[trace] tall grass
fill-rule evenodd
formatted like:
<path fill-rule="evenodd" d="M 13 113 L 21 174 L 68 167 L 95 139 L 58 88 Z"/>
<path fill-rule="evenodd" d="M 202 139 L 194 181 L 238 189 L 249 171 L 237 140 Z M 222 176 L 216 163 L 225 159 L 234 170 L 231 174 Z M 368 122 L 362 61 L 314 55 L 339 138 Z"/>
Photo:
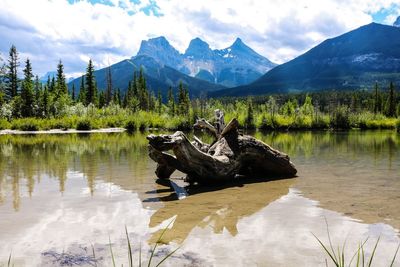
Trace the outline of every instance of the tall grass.
<path fill-rule="evenodd" d="M 353 253 L 353 255 L 347 263 L 346 259 L 348 259 L 347 255 L 345 251 L 346 241 L 343 243 L 342 247 L 338 246 L 335 252 L 334 248 L 331 240 L 327 221 L 325 220 L 327 229 L 327 233 L 329 245 L 325 244 L 313 233 L 312 233 L 322 248 L 326 253 L 329 257 L 330 261 L 334 266 L 339 267 L 347 267 L 345 266 L 351 267 L 353 262 L 356 258 L 355 267 L 367 267 L 365 266 L 371 267 L 373 262 L 380 239 L 380 236 L 376 242 L 369 258 L 367 258 L 365 252 L 364 247 L 367 242 L 369 238 L 362 242 L 358 245 L 358 249 Z M 400 243 L 396 250 L 389 266 L 393 267 L 398 252 L 400 247 Z M 325 265 L 328 266 L 327 260 Z"/>
<path fill-rule="evenodd" d="M 169 223 L 163 230 L 153 247 L 151 251 L 147 267 L 151 267 L 152 265 L 151 264 L 154 258 L 155 254 L 158 244 L 160 244 L 163 237 L 165 233 L 169 227 L 175 220 L 171 220 Z M 128 265 L 129 267 L 133 267 L 133 262 L 132 245 L 129 236 L 127 227 L 125 225 L 125 231 L 127 243 L 128 251 L 127 253 L 128 257 Z M 160 266 L 180 248 L 180 245 L 179 247 L 169 253 L 165 256 L 155 265 L 153 265 L 157 267 Z M 109 237 L 109 245 L 112 263 L 112 266 L 115 267 L 117 266 L 115 260 L 114 254 L 112 249 L 111 240 Z M 141 267 L 142 265 L 142 260 L 141 245 L 139 245 L 139 259 L 138 266 Z"/>

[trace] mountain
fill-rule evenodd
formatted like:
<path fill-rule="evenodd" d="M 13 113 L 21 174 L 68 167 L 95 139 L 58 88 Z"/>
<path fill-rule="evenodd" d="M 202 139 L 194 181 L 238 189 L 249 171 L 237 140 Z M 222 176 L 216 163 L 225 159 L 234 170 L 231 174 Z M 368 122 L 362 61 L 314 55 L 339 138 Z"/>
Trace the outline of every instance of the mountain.
<path fill-rule="evenodd" d="M 41 77 L 39 79 L 40 82 L 43 83 L 47 83 L 49 77 L 51 78 L 49 79 L 56 78 L 57 76 L 57 72 L 55 71 L 49 71 Z M 66 80 L 67 83 L 73 80 L 75 78 L 71 77 L 66 78 Z"/>
<path fill-rule="evenodd" d="M 396 20 L 393 24 L 393 26 L 398 27 L 400 27 L 400 16 L 399 17 L 398 16 Z"/>
<path fill-rule="evenodd" d="M 200 96 L 202 92 L 212 91 L 224 88 L 223 86 L 211 83 L 188 76 L 166 65 L 162 65 L 154 59 L 145 55 L 140 55 L 122 61 L 110 66 L 112 79 L 113 88 L 118 88 L 124 91 L 127 89 L 129 81 L 133 80 L 133 75 L 135 71 L 139 71 L 141 67 L 143 68 L 148 88 L 156 93 L 159 89 L 164 97 L 167 95 L 167 91 L 170 86 L 176 88 L 180 82 L 187 86 L 191 96 Z M 94 72 L 98 88 L 105 90 L 107 82 L 106 76 L 107 72 L 107 67 Z M 81 76 L 68 84 L 70 90 L 74 84 L 76 89 L 80 89 L 81 80 Z"/>
<path fill-rule="evenodd" d="M 210 45 L 199 38 L 192 39 L 184 54 L 180 54 L 176 49 L 172 47 L 164 37 L 157 37 L 142 42 L 137 56 L 141 56 L 145 55 L 154 58 L 159 64 L 169 66 L 187 75 L 210 82 L 230 87 L 247 84 L 255 80 L 260 77 L 272 68 L 277 65 L 257 53 L 249 47 L 239 38 L 229 47 L 221 50 L 217 49 L 213 50 L 208 46 Z"/>
<path fill-rule="evenodd" d="M 215 96 L 232 96 L 255 95 L 282 92 L 308 91 L 326 89 L 347 89 L 370 88 L 377 82 L 383 86 L 388 86 L 390 80 L 400 85 L 400 28 L 375 23 L 371 23 L 332 39 L 328 39 L 297 58 L 276 67 L 252 83 L 244 86 L 222 90 L 211 94 Z"/>
<path fill-rule="evenodd" d="M 41 77 L 39 78 L 40 82 L 45 83 L 46 83 L 49 77 L 50 77 L 51 80 L 54 76 L 54 79 L 57 75 L 57 72 L 55 71 L 49 71 Z"/>

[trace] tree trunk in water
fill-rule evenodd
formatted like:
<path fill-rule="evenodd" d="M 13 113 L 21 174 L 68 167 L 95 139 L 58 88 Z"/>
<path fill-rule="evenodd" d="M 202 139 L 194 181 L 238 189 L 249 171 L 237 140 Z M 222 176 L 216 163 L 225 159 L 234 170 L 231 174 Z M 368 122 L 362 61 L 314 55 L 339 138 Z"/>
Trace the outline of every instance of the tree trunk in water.
<path fill-rule="evenodd" d="M 287 155 L 250 136 L 238 134 L 238 121 L 234 118 L 227 126 L 220 130 L 216 130 L 217 136 L 217 141 L 211 146 L 204 143 L 195 136 L 195 140 L 192 144 L 185 135 L 179 131 L 171 135 L 152 135 L 147 136 L 149 143 L 149 156 L 158 163 L 156 174 L 160 179 L 167 179 L 176 170 L 186 173 L 188 182 L 197 182 L 206 184 L 225 181 L 233 179 L 238 175 L 265 177 L 294 177 L 297 171 Z M 167 154 L 166 151 L 172 150 L 174 155 Z"/>

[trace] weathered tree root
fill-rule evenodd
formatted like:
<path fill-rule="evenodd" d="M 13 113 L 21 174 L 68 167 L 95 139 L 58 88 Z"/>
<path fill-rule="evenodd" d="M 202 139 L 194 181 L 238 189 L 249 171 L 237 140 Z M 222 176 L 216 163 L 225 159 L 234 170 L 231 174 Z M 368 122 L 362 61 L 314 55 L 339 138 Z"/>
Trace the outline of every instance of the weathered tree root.
<path fill-rule="evenodd" d="M 289 156 L 250 136 L 237 134 L 238 122 L 234 119 L 221 131 L 215 131 L 217 140 L 214 144 L 210 145 L 204 143 L 195 136 L 195 140 L 192 144 L 185 135 L 179 131 L 171 135 L 152 135 L 147 136 L 149 143 L 149 156 L 158 163 L 156 174 L 160 179 L 168 179 L 176 169 L 187 174 L 187 178 L 190 182 L 209 183 L 221 182 L 233 179 L 238 175 L 264 177 L 295 177 L 297 170 L 290 160 Z M 172 150 L 174 155 L 166 153 L 167 150 Z"/>

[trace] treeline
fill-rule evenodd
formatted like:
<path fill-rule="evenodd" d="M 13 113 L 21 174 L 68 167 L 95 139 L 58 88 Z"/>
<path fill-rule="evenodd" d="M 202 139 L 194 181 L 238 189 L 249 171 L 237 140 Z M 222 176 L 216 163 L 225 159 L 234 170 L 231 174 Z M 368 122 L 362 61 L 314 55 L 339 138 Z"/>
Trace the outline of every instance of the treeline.
<path fill-rule="evenodd" d="M 64 67 L 61 60 L 58 62 L 56 76 L 48 77 L 47 83 L 42 83 L 36 74 L 34 78 L 31 62 L 28 57 L 24 63 L 22 80 L 18 76 L 20 64 L 16 47 L 12 46 L 10 49 L 8 61 L 0 66 L 0 116 L 9 120 L 20 118 L 34 117 L 39 118 L 58 118 L 69 114 L 68 110 L 75 106 L 79 108 L 86 107 L 93 109 L 106 107 L 112 105 L 116 105 L 128 109 L 134 113 L 140 110 L 162 113 L 163 101 L 160 90 L 157 95 L 147 88 L 145 76 L 143 70 L 133 73 L 133 77 L 129 84 L 126 93 L 117 88 L 113 88 L 111 72 L 110 66 L 107 70 L 107 87 L 104 91 L 97 87 L 96 80 L 94 74 L 95 69 L 92 60 L 89 60 L 85 75 L 81 76 L 79 92 L 73 83 L 71 90 L 68 89 L 64 72 Z M 190 102 L 188 89 L 181 83 L 178 88 L 177 97 L 174 93 L 172 88 L 169 88 L 168 95 L 168 105 L 171 115 L 180 114 L 189 114 Z"/>
<path fill-rule="evenodd" d="M 131 129 L 161 128 L 171 130 L 182 129 L 190 129 L 197 118 L 205 118 L 212 121 L 214 109 L 224 110 L 226 122 L 236 117 L 243 129 L 320 129 L 335 128 L 346 129 L 351 128 L 384 129 L 400 128 L 400 100 L 393 83 L 388 82 L 387 88 L 380 88 L 376 83 L 374 90 L 340 91 L 324 91 L 293 94 L 278 94 L 256 97 L 208 99 L 206 97 L 190 98 L 188 90 L 181 82 L 177 90 L 169 87 L 166 99 L 163 99 L 160 91 L 156 94 L 148 88 L 143 70 L 133 73 L 126 92 L 113 87 L 111 69 L 107 68 L 106 75 L 107 84 L 103 91 L 98 88 L 95 80 L 93 61 L 89 61 L 85 74 L 81 77 L 79 89 L 73 86 L 68 91 L 62 61 L 58 63 L 56 76 L 48 79 L 46 83 L 40 83 L 38 76 L 34 77 L 30 60 L 24 62 L 22 80 L 18 76 L 19 61 L 16 49 L 13 45 L 10 50 L 8 62 L 0 65 L 0 129 L 10 128 L 27 130 L 60 128 L 65 129 L 74 128 L 85 129 L 115 127 L 123 127 Z"/>

